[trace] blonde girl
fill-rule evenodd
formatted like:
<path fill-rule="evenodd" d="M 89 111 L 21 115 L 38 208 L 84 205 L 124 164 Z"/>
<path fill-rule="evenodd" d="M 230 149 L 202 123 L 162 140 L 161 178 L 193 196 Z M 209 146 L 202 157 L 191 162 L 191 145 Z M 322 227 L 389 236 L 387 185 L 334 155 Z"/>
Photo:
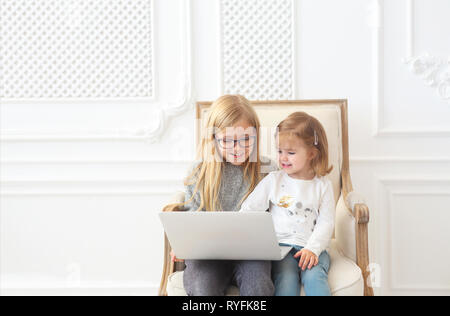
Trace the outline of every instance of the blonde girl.
<path fill-rule="evenodd" d="M 282 261 L 273 261 L 272 272 L 275 288 L 275 295 L 288 296 L 300 295 L 301 284 L 304 285 L 306 295 L 323 296 L 331 295 L 328 283 L 328 272 L 330 264 L 330 259 L 326 250 L 331 239 L 334 228 L 334 197 L 331 181 L 325 177 L 333 170 L 328 161 L 328 144 L 326 135 L 323 127 L 317 119 L 303 112 L 295 112 L 289 116 L 278 125 L 276 136 L 278 151 L 278 160 L 281 170 L 272 172 L 262 180 L 242 205 L 241 211 L 264 211 L 269 208 L 273 218 L 276 232 L 280 245 L 293 247 L 291 251 Z"/>
<path fill-rule="evenodd" d="M 259 133 L 260 125 L 257 115 L 247 99 L 239 95 L 224 95 L 212 103 L 199 149 L 200 163 L 196 163 L 193 167 L 185 182 L 186 196 L 184 207 L 186 211 L 226 211 L 230 212 L 238 211 L 243 200 L 247 198 L 262 178 L 261 169 L 262 162 L 259 156 Z M 267 296 L 273 295 L 274 288 L 271 278 L 271 261 L 266 261 L 187 260 L 184 274 L 184 286 L 188 295 L 224 295 L 227 288 L 232 282 L 239 287 L 241 295 L 248 296 L 258 295 Z M 272 164 L 272 170 L 276 169 L 276 165 Z"/>

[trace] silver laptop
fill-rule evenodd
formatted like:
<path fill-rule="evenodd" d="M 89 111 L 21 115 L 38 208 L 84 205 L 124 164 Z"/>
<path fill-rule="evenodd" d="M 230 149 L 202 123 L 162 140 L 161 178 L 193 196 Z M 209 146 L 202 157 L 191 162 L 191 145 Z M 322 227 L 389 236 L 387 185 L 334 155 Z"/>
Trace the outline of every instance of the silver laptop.
<path fill-rule="evenodd" d="M 176 256 L 180 259 L 204 259 L 227 260 L 282 260 L 292 248 L 278 245 L 271 214 L 267 212 L 189 212 L 167 212 L 159 214 L 166 234 Z"/>

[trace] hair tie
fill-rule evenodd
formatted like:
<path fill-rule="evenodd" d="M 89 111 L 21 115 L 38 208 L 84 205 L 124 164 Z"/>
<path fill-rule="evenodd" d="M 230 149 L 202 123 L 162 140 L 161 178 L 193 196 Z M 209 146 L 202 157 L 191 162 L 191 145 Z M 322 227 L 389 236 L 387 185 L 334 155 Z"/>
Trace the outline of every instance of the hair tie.
<path fill-rule="evenodd" d="M 318 137 L 316 132 L 314 129 L 314 145 L 317 146 L 318 144 Z"/>

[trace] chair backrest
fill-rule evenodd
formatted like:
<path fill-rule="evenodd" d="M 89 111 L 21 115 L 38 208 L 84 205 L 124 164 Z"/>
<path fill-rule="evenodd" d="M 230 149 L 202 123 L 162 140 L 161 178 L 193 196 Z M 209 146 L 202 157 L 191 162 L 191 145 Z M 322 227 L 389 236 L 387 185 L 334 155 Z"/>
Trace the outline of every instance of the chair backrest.
<path fill-rule="evenodd" d="M 290 101 L 255 101 L 251 102 L 259 118 L 261 125 L 260 154 L 277 161 L 277 152 L 275 148 L 275 144 L 274 135 L 276 126 L 284 119 L 293 112 L 302 111 L 307 113 L 318 119 L 323 125 L 327 135 L 329 150 L 329 161 L 333 166 L 333 170 L 327 177 L 332 181 L 336 204 L 341 193 L 341 174 L 343 168 L 348 168 L 348 137 L 347 114 L 347 100 L 300 100 Z M 197 102 L 197 146 L 201 137 L 200 128 L 205 126 L 208 110 L 213 102 Z"/>

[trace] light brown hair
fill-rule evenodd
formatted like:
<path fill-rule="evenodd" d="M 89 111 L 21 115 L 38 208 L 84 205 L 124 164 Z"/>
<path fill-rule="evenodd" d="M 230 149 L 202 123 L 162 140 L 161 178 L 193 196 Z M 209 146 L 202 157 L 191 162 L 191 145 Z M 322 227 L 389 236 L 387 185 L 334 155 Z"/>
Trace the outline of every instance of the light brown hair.
<path fill-rule="evenodd" d="M 329 165 L 328 148 L 328 143 L 325 131 L 321 123 L 314 117 L 304 112 L 295 112 L 291 114 L 277 126 L 276 138 L 278 136 L 280 140 L 283 139 L 292 140 L 292 136 L 295 139 L 301 139 L 308 148 L 316 152 L 315 158 L 311 159 L 311 167 L 317 176 L 324 176 L 330 173 L 333 167 Z"/>
<path fill-rule="evenodd" d="M 238 95 L 224 95 L 212 103 L 208 115 L 205 128 L 206 132 L 203 136 L 200 143 L 198 155 L 201 161 L 192 171 L 185 180 L 184 185 L 190 185 L 195 184 L 192 197 L 188 200 L 181 204 L 168 206 L 163 210 L 168 211 L 173 210 L 173 206 L 179 206 L 191 203 L 198 191 L 200 196 L 200 207 L 195 211 L 200 211 L 204 208 L 207 211 L 214 211 L 221 210 L 219 199 L 219 190 L 221 185 L 222 173 L 225 161 L 220 156 L 220 159 L 211 159 L 211 157 L 217 157 L 218 151 L 215 145 L 215 132 L 222 131 L 229 127 L 233 126 L 244 118 L 250 125 L 256 129 L 256 142 L 250 156 L 242 165 L 244 178 L 248 181 L 249 185 L 248 190 L 240 202 L 242 203 L 254 189 L 261 179 L 260 171 L 261 165 L 259 154 L 259 143 L 260 123 L 256 113 L 250 103 L 244 96 Z"/>

